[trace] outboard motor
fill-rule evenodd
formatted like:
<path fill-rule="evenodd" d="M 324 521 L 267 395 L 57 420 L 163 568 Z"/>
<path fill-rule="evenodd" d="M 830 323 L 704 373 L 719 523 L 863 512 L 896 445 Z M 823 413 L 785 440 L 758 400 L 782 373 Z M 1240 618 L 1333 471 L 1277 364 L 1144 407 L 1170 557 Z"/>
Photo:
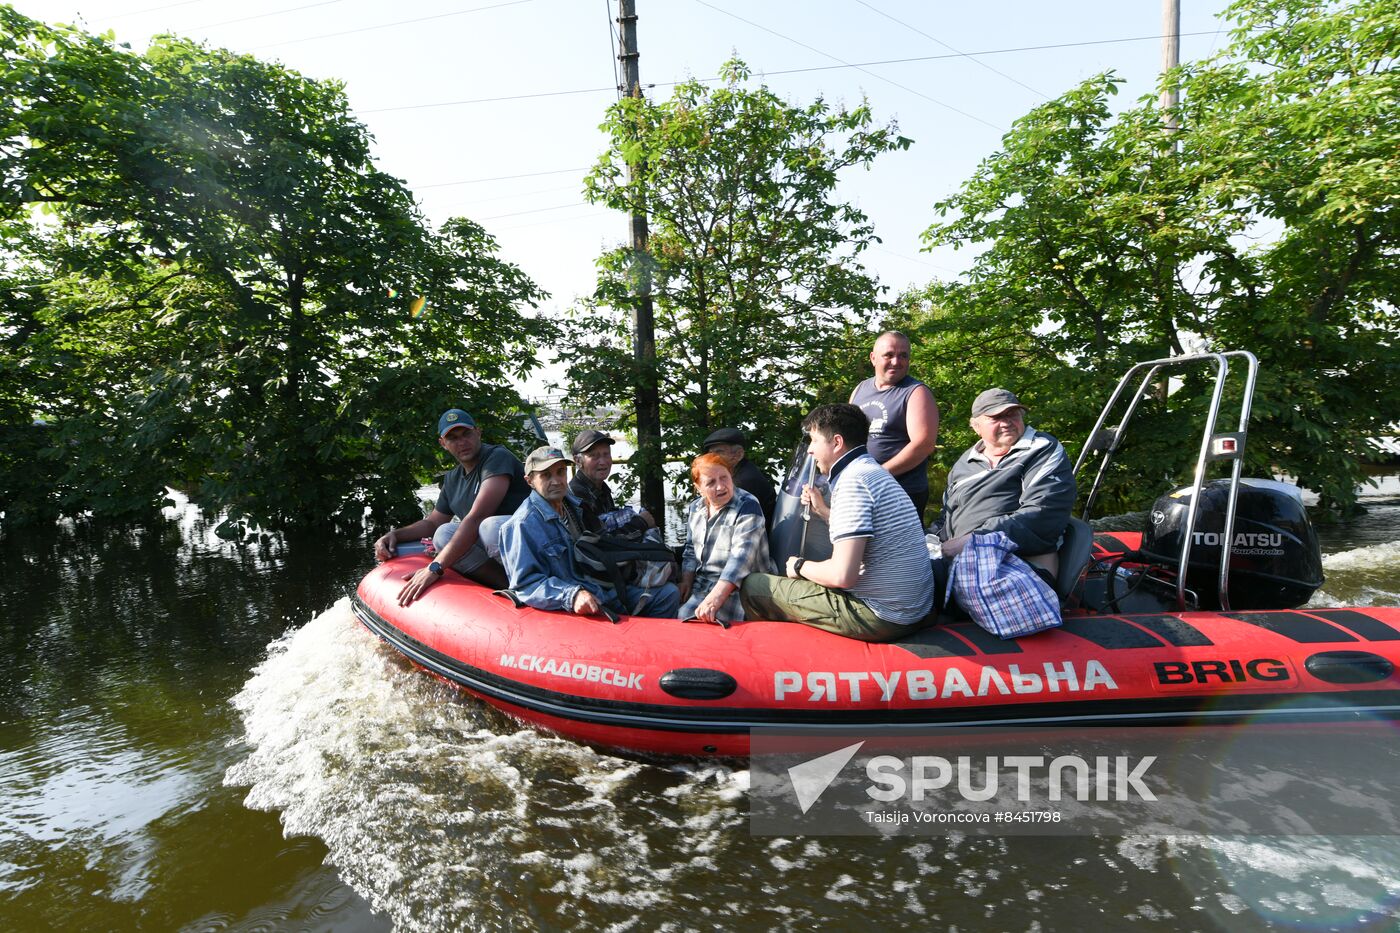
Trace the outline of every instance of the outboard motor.
<path fill-rule="evenodd" d="M 1294 608 L 1305 604 L 1324 580 L 1319 543 L 1296 486 L 1265 479 L 1241 479 L 1238 493 L 1229 579 L 1229 600 L 1232 611 Z M 1198 595 L 1200 609 L 1219 609 L 1219 571 L 1230 480 L 1220 479 L 1203 486 L 1185 584 Z M 1190 486 L 1179 487 L 1158 499 L 1150 512 L 1140 551 L 1143 560 L 1175 571 L 1179 563 L 1192 491 Z"/>

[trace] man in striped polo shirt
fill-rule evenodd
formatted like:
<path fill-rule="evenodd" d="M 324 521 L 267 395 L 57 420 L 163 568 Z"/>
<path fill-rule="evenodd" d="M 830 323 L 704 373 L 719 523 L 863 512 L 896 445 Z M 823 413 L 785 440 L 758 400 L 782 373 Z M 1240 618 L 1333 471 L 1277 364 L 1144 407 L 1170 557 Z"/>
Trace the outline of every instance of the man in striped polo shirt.
<path fill-rule="evenodd" d="M 831 559 L 811 562 L 800 556 L 789 558 L 785 576 L 755 573 L 744 579 L 740 592 L 746 618 L 796 621 L 863 641 L 892 641 L 913 632 L 932 619 L 933 580 L 920 519 L 910 499 L 893 477 L 870 456 L 866 448 L 869 423 L 860 408 L 845 403 L 820 406 L 811 412 L 802 426 L 810 436 L 809 451 L 820 470 L 830 478 L 832 493 L 829 527 L 833 551 Z"/>

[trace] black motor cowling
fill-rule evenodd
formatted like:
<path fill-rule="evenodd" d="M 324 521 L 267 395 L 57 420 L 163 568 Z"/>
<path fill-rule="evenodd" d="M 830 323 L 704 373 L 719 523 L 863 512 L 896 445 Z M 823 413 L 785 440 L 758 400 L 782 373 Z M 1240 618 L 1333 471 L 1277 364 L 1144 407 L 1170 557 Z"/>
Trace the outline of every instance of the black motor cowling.
<path fill-rule="evenodd" d="M 1272 480 L 1242 479 L 1238 493 L 1229 578 L 1229 599 L 1231 610 L 1295 608 L 1304 604 L 1324 581 L 1318 537 L 1306 513 L 1298 487 Z M 1187 574 L 1187 587 L 1197 593 L 1201 609 L 1219 609 L 1218 581 L 1229 481 L 1224 479 L 1206 484 L 1202 490 Z M 1151 510 L 1140 550 L 1145 561 L 1175 570 L 1179 561 L 1192 493 L 1190 485 L 1174 490 L 1158 499 Z"/>

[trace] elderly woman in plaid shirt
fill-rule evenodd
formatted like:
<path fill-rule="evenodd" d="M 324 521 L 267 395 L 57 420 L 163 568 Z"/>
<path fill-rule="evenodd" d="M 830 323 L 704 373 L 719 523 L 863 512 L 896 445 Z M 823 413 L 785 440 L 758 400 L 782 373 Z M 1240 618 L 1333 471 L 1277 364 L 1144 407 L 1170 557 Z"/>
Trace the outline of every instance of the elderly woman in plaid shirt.
<path fill-rule="evenodd" d="M 752 572 L 773 573 L 774 568 L 769 549 L 764 514 L 756 498 L 746 491 L 735 486 L 728 461 L 715 454 L 702 454 L 693 461 L 690 474 L 699 494 L 687 507 L 687 538 L 684 546 L 680 590 L 682 601 L 681 618 L 697 618 L 708 621 L 736 621 L 744 618 L 737 589 L 745 577 Z"/>

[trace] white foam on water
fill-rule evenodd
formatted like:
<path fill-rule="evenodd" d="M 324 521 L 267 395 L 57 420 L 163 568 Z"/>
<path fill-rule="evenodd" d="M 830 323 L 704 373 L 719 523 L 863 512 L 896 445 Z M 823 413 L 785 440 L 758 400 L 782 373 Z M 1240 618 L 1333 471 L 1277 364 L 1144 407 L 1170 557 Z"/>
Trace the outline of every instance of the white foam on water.
<path fill-rule="evenodd" d="M 588 910 L 599 928 L 628 929 L 632 916 L 667 899 L 676 877 L 705 877 L 715 870 L 714 856 L 744 835 L 745 813 L 736 803 L 747 786 L 748 774 L 713 764 L 663 767 L 630 761 L 516 725 L 409 665 L 359 625 L 346 600 L 275 642 L 233 702 L 242 717 L 249 755 L 226 773 L 226 784 L 248 786 L 247 806 L 279 811 L 287 834 L 319 837 L 345 881 L 402 930 L 504 926 L 522 909 L 544 921 L 556 909 L 560 926 Z M 647 837 L 656 830 L 666 834 L 668 852 L 656 853 Z M 670 847 L 676 837 L 686 840 L 682 852 Z"/>
<path fill-rule="evenodd" d="M 1393 571 L 1400 558 L 1400 541 L 1392 541 L 1352 549 L 1325 555 L 1323 559 L 1324 571 L 1351 572 Z"/>
<path fill-rule="evenodd" d="M 1316 592 L 1307 605 L 1313 607 L 1369 606 L 1400 606 L 1400 591 L 1396 584 L 1396 567 L 1400 566 L 1400 541 L 1392 541 L 1324 555 L 1323 566 L 1326 579 L 1323 588 Z"/>
<path fill-rule="evenodd" d="M 1215 904 L 1200 904 L 1208 912 L 1224 911 L 1230 915 L 1253 913 L 1280 927 L 1346 929 L 1374 924 L 1378 917 L 1393 916 L 1400 901 L 1400 839 L 1389 837 L 1190 837 L 1172 837 L 1164 840 L 1177 874 L 1194 875 L 1220 891 L 1213 896 Z"/>

